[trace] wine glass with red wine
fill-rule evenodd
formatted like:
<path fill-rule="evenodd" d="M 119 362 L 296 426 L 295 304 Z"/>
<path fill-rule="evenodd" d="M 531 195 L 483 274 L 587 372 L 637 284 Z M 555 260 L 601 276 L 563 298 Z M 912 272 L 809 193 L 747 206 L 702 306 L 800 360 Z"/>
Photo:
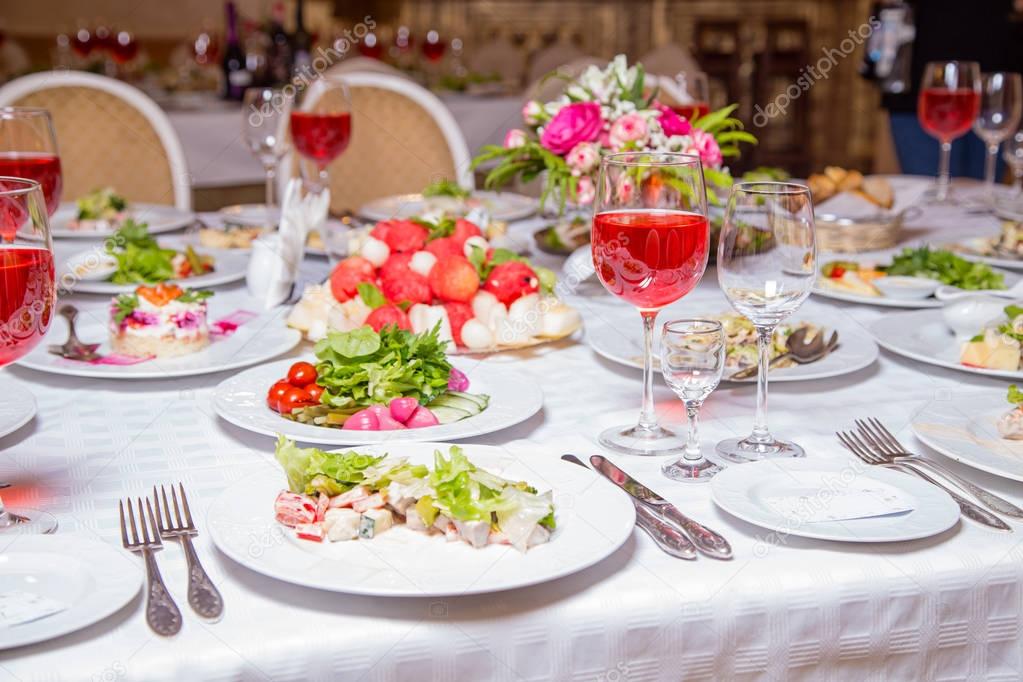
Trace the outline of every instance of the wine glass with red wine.
<path fill-rule="evenodd" d="M 607 449 L 626 454 L 645 455 L 679 454 L 685 450 L 685 441 L 658 424 L 653 399 L 653 366 L 652 345 L 656 317 L 660 309 L 680 299 L 694 289 L 704 274 L 708 260 L 709 228 L 703 170 L 698 156 L 677 153 L 625 152 L 603 156 L 598 180 L 591 237 L 593 262 L 597 276 L 609 292 L 635 306 L 641 314 L 644 330 L 644 375 L 641 413 L 637 425 L 615 427 L 601 432 L 598 442 Z"/>
<path fill-rule="evenodd" d="M 708 114 L 710 110 L 710 102 L 709 81 L 706 73 L 681 71 L 674 78 L 681 94 L 687 98 L 685 101 L 679 102 L 671 106 L 676 113 L 690 121 L 700 118 Z"/>
<path fill-rule="evenodd" d="M 56 298 L 54 264 L 45 199 L 39 183 L 29 179 L 0 176 L 0 367 L 6 366 L 24 355 L 39 343 L 48 329 L 53 316 Z M 17 508 L 6 509 L 0 500 L 0 532 L 14 530 L 33 533 L 50 533 L 56 529 L 56 518 L 39 510 Z"/>
<path fill-rule="evenodd" d="M 26 178 L 38 182 L 41 186 L 48 216 L 52 216 L 59 206 L 62 189 L 62 177 L 60 161 L 52 119 L 48 111 L 42 108 L 4 107 L 0 109 L 0 176 Z"/>
<path fill-rule="evenodd" d="M 944 62 L 929 62 L 925 67 L 921 82 L 918 100 L 918 118 L 923 130 L 940 141 L 940 156 L 935 198 L 937 202 L 947 202 L 950 180 L 950 158 L 952 142 L 968 132 L 978 115 L 980 107 L 981 74 L 979 65 L 975 62 L 948 61 Z"/>
<path fill-rule="evenodd" d="M 328 186 L 328 166 L 347 149 L 351 134 L 351 101 L 347 87 L 339 77 L 323 74 L 300 94 L 295 106 L 290 113 L 290 127 L 293 146 L 304 160 L 315 167 L 316 173 L 303 173 L 316 192 Z"/>

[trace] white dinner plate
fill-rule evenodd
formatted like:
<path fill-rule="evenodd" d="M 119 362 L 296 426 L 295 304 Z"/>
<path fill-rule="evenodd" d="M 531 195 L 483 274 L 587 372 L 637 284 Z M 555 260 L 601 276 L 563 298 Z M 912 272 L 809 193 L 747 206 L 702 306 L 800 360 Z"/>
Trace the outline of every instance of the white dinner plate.
<path fill-rule="evenodd" d="M 927 308 L 940 308 L 945 304 L 933 297 L 921 299 L 899 298 L 887 296 L 868 296 L 822 288 L 815 284 L 812 293 L 818 296 L 841 301 L 887 307 L 922 309 Z M 1003 275 L 1006 288 L 1010 288 L 1020 280 L 1020 274 L 995 269 Z"/>
<path fill-rule="evenodd" d="M 924 363 L 975 374 L 1023 380 L 1023 371 L 1011 371 L 971 367 L 960 364 L 960 344 L 944 320 L 941 310 L 921 310 L 887 315 L 874 321 L 868 328 L 879 345 L 892 352 Z"/>
<path fill-rule="evenodd" d="M 265 204 L 238 204 L 222 208 L 216 213 L 225 224 L 246 227 L 273 227 L 278 225 L 280 221 L 280 210 L 277 206 L 268 208 Z"/>
<path fill-rule="evenodd" d="M 773 531 L 817 539 L 850 542 L 896 542 L 928 537 L 942 532 L 957 524 L 960 514 L 958 506 L 946 492 L 912 475 L 861 463 L 856 460 L 827 461 L 810 459 L 780 459 L 762 461 L 728 467 L 710 480 L 713 501 L 727 512 L 747 522 Z M 867 518 L 832 521 L 812 521 L 784 514 L 772 507 L 771 497 L 796 497 L 804 499 L 807 511 L 823 508 L 838 495 L 866 488 L 897 494 L 910 501 L 911 511 Z"/>
<path fill-rule="evenodd" d="M 194 219 L 193 213 L 179 209 L 173 206 L 131 202 L 128 208 L 128 217 L 138 222 L 147 222 L 149 234 L 158 234 L 180 229 L 190 224 Z M 86 239 L 101 240 L 110 236 L 114 231 L 76 230 L 70 228 L 68 223 L 77 217 L 77 208 L 75 202 L 63 202 L 50 220 L 51 237 L 56 238 Z"/>
<path fill-rule="evenodd" d="M 231 559 L 258 573 L 297 585 L 344 593 L 393 597 L 441 597 L 495 592 L 537 584 L 578 572 L 608 557 L 626 541 L 634 527 L 635 511 L 628 497 L 596 473 L 550 456 L 513 454 L 503 448 L 470 444 L 462 446 L 467 457 L 477 466 L 509 479 L 525 481 L 542 493 L 552 490 L 557 526 L 549 542 L 522 553 L 507 545 L 490 545 L 478 549 L 461 542 L 446 542 L 442 535 L 427 536 L 398 526 L 373 539 L 321 544 L 302 540 L 274 520 L 274 499 L 287 485 L 283 471 L 265 469 L 228 487 L 209 507 L 206 519 L 214 544 Z M 365 448 L 367 452 L 384 453 L 432 466 L 436 448 L 447 454 L 449 444 L 409 443 Z"/>
<path fill-rule="evenodd" d="M 474 191 L 471 198 L 480 200 L 492 219 L 498 221 L 513 221 L 523 219 L 535 213 L 538 207 L 537 199 L 509 192 Z M 358 210 L 358 214 L 370 220 L 379 221 L 397 218 L 409 218 L 420 215 L 426 210 L 426 202 L 420 193 L 389 196 L 374 200 L 364 205 Z"/>
<path fill-rule="evenodd" d="M 108 379 L 156 379 L 200 375 L 244 367 L 271 359 L 291 350 L 301 341 L 301 333 L 285 326 L 283 320 L 284 311 L 270 311 L 238 327 L 231 335 L 214 341 L 206 349 L 187 355 L 173 358 L 153 359 L 130 365 L 93 364 L 66 359 L 48 352 L 47 345 L 62 344 L 67 340 L 67 324 L 61 316 L 56 319 L 44 339 L 28 354 L 19 360 L 17 364 L 36 370 L 55 374 Z M 83 342 L 102 342 L 98 352 L 103 355 L 111 353 L 106 309 L 80 310 L 76 323 L 76 331 Z M 231 313 L 231 309 L 219 310 L 214 299 L 210 306 L 210 319 L 215 320 Z"/>
<path fill-rule="evenodd" d="M 917 412 L 910 424 L 917 437 L 928 446 L 944 455 L 971 467 L 1017 481 L 1023 481 L 1023 441 L 1003 439 L 999 434 L 996 425 L 998 418 L 1011 408 L 1006 399 L 1006 391 L 1000 389 L 983 392 L 955 392 L 930 401 Z"/>
<path fill-rule="evenodd" d="M 454 360 L 452 364 L 467 375 L 470 382 L 468 392 L 488 395 L 490 399 L 487 408 L 477 415 L 452 423 L 428 427 L 388 431 L 359 431 L 300 423 L 284 418 L 266 405 L 267 393 L 274 382 L 286 376 L 289 368 L 298 359 L 289 359 L 256 367 L 226 379 L 217 387 L 214 397 L 214 406 L 218 414 L 230 423 L 247 430 L 272 436 L 280 434 L 301 442 L 340 445 L 462 439 L 503 429 L 528 419 L 542 407 L 543 397 L 540 387 L 514 369 L 495 366 L 491 363 Z"/>
<path fill-rule="evenodd" d="M 879 351 L 871 336 L 855 323 L 830 317 L 822 318 L 811 314 L 796 316 L 791 322 L 806 320 L 826 328 L 825 334 L 829 337 L 832 330 L 839 333 L 839 346 L 835 351 L 816 363 L 773 369 L 770 373 L 771 382 L 816 380 L 851 373 L 873 364 L 878 357 Z M 642 350 L 642 332 L 634 309 L 629 308 L 626 315 L 613 314 L 587 317 L 585 334 L 587 342 L 596 353 L 616 363 L 639 369 L 643 367 Z M 661 313 L 658 319 L 665 321 L 678 317 L 688 317 L 713 312 L 708 310 L 698 313 L 692 302 L 684 303 L 685 311 L 668 306 Z M 655 361 L 659 356 L 659 337 L 655 334 L 654 351 Z M 756 374 L 748 379 L 741 379 L 736 382 L 757 382 Z M 726 368 L 723 380 L 738 370 Z"/>
<path fill-rule="evenodd" d="M 31 392 L 15 382 L 0 380 L 0 438 L 15 431 L 30 421 L 37 412 L 37 404 Z"/>
<path fill-rule="evenodd" d="M 249 250 L 235 249 L 215 249 L 193 246 L 199 254 L 212 256 L 214 260 L 214 271 L 198 276 L 181 279 L 167 280 L 181 286 L 193 289 L 203 289 L 232 283 L 245 278 L 250 256 Z M 78 251 L 67 259 L 61 259 L 57 272 L 57 280 L 60 285 L 73 293 L 115 294 L 122 293 L 129 293 L 135 290 L 140 284 L 118 284 L 107 281 L 91 281 L 78 279 L 71 273 L 67 264 L 71 257 L 86 258 L 90 250 Z M 174 238 L 160 239 L 160 245 L 169 248 L 184 250 L 185 242 Z M 104 254 L 102 245 L 97 245 L 98 254 Z"/>
<path fill-rule="evenodd" d="M 990 265 L 994 267 L 1009 269 L 1023 269 L 1023 258 L 1013 258 L 1005 256 L 984 255 L 993 238 L 976 237 L 965 239 L 960 242 L 949 245 L 949 248 L 965 259 Z"/>
<path fill-rule="evenodd" d="M 51 535 L 13 535 L 8 543 L 0 542 L 0 593 L 19 591 L 58 601 L 67 606 L 65 610 L 37 620 L 0 629 L 0 650 L 48 640 L 79 630 L 107 618 L 133 599 L 142 585 L 142 565 L 139 559 L 112 545 L 69 534 L 58 533 Z"/>

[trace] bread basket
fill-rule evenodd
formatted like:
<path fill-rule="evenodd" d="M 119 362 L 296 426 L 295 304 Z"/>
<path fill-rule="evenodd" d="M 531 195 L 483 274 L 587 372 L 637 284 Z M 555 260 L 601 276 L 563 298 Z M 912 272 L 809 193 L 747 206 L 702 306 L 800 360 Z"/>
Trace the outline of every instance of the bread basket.
<path fill-rule="evenodd" d="M 905 220 L 918 214 L 920 208 L 912 206 L 900 212 L 887 214 L 883 213 L 861 217 L 844 217 L 829 213 L 816 213 L 815 218 L 817 246 L 819 250 L 844 253 L 854 253 L 886 249 L 894 247 L 899 243 L 902 225 Z"/>

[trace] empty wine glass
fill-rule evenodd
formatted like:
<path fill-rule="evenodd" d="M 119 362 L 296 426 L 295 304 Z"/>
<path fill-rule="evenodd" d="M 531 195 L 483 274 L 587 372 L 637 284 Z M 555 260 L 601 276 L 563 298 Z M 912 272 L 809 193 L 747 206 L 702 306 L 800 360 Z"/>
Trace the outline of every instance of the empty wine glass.
<path fill-rule="evenodd" d="M 1010 138 L 1006 142 L 1002 152 L 1004 161 L 1009 165 L 1013 172 L 1014 178 L 1013 186 L 1017 195 L 1023 192 L 1023 130 L 1019 130 Z"/>
<path fill-rule="evenodd" d="M 1018 128 L 1023 110 L 1023 86 L 1019 73 L 994 72 L 982 74 L 979 112 L 973 126 L 975 133 L 985 142 L 987 149 L 985 168 L 985 189 L 989 202 L 994 199 L 996 169 L 999 145 L 1011 135 Z"/>
<path fill-rule="evenodd" d="M 698 416 L 700 407 L 718 385 L 723 374 L 726 350 L 726 338 L 721 322 L 705 319 L 679 319 L 663 325 L 661 340 L 661 369 L 665 381 L 685 405 L 689 428 L 684 452 L 681 458 L 665 463 L 662 467 L 663 474 L 671 479 L 681 481 L 705 481 L 720 471 L 721 467 L 707 459 L 702 453 L 698 431 Z"/>
<path fill-rule="evenodd" d="M 264 225 L 276 225 L 279 219 L 279 211 L 275 211 L 274 189 L 278 166 L 288 147 L 287 137 L 287 123 L 288 101 L 282 91 L 265 87 L 257 87 L 246 89 L 243 99 L 243 136 L 249 149 L 262 164 L 265 175 L 265 201 L 266 213 Z"/>
<path fill-rule="evenodd" d="M 733 308 L 752 322 L 757 332 L 759 357 L 756 418 L 751 436 L 724 440 L 716 446 L 717 454 L 730 461 L 743 462 L 769 458 L 804 456 L 804 450 L 796 444 L 776 439 L 767 427 L 767 401 L 769 354 L 775 327 L 798 308 L 809 295 L 816 273 L 816 247 L 813 206 L 809 189 L 799 183 L 752 182 L 733 185 L 719 239 L 717 255 L 717 268 L 719 284 Z"/>

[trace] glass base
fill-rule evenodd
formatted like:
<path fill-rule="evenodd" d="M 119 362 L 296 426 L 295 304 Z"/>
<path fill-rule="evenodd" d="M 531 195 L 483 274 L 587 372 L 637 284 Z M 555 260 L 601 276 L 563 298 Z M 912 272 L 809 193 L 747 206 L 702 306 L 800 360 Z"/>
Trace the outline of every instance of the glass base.
<path fill-rule="evenodd" d="M 643 456 L 660 456 L 682 454 L 685 449 L 685 440 L 677 436 L 674 432 L 659 426 L 648 428 L 635 425 L 614 427 L 603 431 L 598 438 L 598 443 L 604 448 L 621 454 Z"/>
<path fill-rule="evenodd" d="M 688 460 L 684 458 L 667 462 L 661 466 L 661 471 L 666 477 L 675 481 L 692 482 L 705 482 L 721 471 L 722 467 L 704 457 L 697 460 Z"/>
<path fill-rule="evenodd" d="M 5 513 L 0 516 L 0 533 L 39 534 L 53 534 L 57 529 L 58 523 L 56 518 L 50 513 L 35 509 L 15 507 L 17 508 L 7 508 Z"/>
<path fill-rule="evenodd" d="M 802 447 L 794 443 L 772 439 L 765 442 L 753 441 L 751 437 L 726 439 L 718 443 L 715 449 L 716 454 L 727 461 L 737 463 L 745 463 L 769 459 L 776 459 L 794 457 L 805 457 L 805 452 Z"/>

